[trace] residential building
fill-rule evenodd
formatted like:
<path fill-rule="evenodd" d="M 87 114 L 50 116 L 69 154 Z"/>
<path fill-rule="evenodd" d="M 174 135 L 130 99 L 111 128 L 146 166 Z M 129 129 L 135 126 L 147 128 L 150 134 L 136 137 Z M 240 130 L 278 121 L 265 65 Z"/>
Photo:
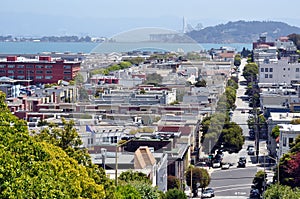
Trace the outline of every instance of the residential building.
<path fill-rule="evenodd" d="M 290 148 L 290 146 L 300 134 L 300 125 L 284 124 L 279 124 L 280 135 L 279 144 L 278 154 L 278 158 L 281 158 L 285 153 L 289 152 Z"/>
<path fill-rule="evenodd" d="M 300 113 L 278 112 L 271 112 L 270 115 L 267 120 L 268 128 L 268 135 L 267 148 L 269 152 L 270 155 L 275 157 L 277 154 L 277 143 L 279 140 L 275 141 L 277 140 L 271 136 L 273 128 L 277 125 L 282 124 L 290 124 L 291 121 L 295 119 L 299 119 L 300 117 Z"/>
<path fill-rule="evenodd" d="M 272 63 L 260 63 L 259 66 L 259 82 L 262 83 L 284 83 L 291 84 L 295 82 L 299 82 L 300 80 L 300 63 L 298 63 L 298 58 L 294 56 L 283 58 L 282 58 L 276 62 Z"/>
<path fill-rule="evenodd" d="M 44 84 L 49 83 L 56 83 L 60 80 L 71 81 L 76 75 L 80 69 L 80 61 L 69 61 L 57 58 L 52 58 L 49 56 L 40 56 L 33 58 L 29 58 L 13 56 L 9 56 L 4 59 L 0 59 L 0 76 L 5 76 L 13 79 L 22 80 L 32 80 L 32 83 L 36 84 L 40 83 Z"/>

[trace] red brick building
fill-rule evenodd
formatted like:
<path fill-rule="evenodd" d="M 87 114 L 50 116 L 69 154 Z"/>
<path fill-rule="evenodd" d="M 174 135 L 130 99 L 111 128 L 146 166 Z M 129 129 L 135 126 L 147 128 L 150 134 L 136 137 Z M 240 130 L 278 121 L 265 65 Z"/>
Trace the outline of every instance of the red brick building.
<path fill-rule="evenodd" d="M 40 83 L 56 83 L 60 80 L 71 81 L 76 75 L 80 69 L 80 62 L 76 61 L 68 61 L 60 59 L 55 59 L 48 56 L 40 56 L 34 59 L 29 59 L 22 57 L 13 56 L 9 56 L 4 59 L 0 60 L 0 77 L 3 76 L 9 77 L 13 79 L 22 80 L 32 80 L 33 84 Z"/>

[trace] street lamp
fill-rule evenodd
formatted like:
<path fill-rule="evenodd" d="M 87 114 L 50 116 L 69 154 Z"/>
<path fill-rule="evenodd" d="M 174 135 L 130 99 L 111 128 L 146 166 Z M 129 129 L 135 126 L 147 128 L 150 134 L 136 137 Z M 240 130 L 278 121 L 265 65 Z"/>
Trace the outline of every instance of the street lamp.
<path fill-rule="evenodd" d="M 267 157 L 277 162 L 277 184 L 279 185 L 280 184 L 279 171 L 279 160 L 278 155 L 276 159 L 270 156 Z"/>
<path fill-rule="evenodd" d="M 102 163 L 102 166 L 105 171 L 105 162 L 107 154 L 107 149 L 103 148 L 101 148 Z"/>
<path fill-rule="evenodd" d="M 118 155 L 117 157 L 118 153 L 118 147 L 120 147 L 128 143 L 130 140 L 127 140 L 127 141 L 119 143 L 118 145 L 118 143 L 116 144 L 115 153 L 115 185 L 117 188 L 118 184 Z"/>

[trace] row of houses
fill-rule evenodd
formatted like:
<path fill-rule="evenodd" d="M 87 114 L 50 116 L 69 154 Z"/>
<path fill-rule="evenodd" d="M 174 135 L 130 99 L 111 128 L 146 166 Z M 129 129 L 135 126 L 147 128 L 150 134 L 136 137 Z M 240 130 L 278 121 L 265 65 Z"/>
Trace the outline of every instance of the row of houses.
<path fill-rule="evenodd" d="M 28 122 L 29 129 L 38 132 L 41 128 L 41 121 L 62 125 L 61 119 L 74 120 L 76 128 L 83 142 L 82 146 L 88 149 L 94 163 L 106 169 L 106 174 L 114 180 L 122 171 L 130 169 L 144 172 L 152 181 L 153 185 L 158 186 L 160 190 L 167 191 L 167 175 L 173 175 L 180 178 L 182 187 L 185 179 L 184 173 L 190 163 L 194 163 L 203 157 L 200 140 L 201 136 L 200 125 L 202 118 L 212 113 L 220 94 L 224 92 L 226 81 L 230 76 L 232 71 L 232 62 L 217 61 L 209 62 L 177 62 L 173 60 L 160 61 L 154 63 L 142 64 L 123 70 L 113 72 L 108 76 L 98 75 L 91 77 L 91 81 L 84 84 L 71 86 L 66 83 L 48 88 L 43 87 L 21 86 L 20 91 L 14 95 L 8 95 L 7 103 L 12 113 Z M 143 85 L 147 74 L 157 73 L 164 77 L 160 86 Z M 43 69 L 54 63 L 54 59 L 46 58 L 37 62 L 43 62 Z M 206 79 L 207 87 L 197 87 L 192 84 L 200 79 Z M 11 79 L 10 86 L 20 85 Z M 83 93 L 87 94 L 86 98 L 82 99 Z M 128 83 L 132 79 L 137 81 Z M 28 83 L 33 83 L 32 79 Z"/>
<path fill-rule="evenodd" d="M 296 53 L 297 49 L 293 42 L 288 39 L 288 37 L 281 37 L 274 42 L 267 42 L 265 36 L 261 36 L 259 40 L 253 44 L 253 55 L 254 61 L 259 65 L 258 85 L 260 89 L 260 108 L 263 112 L 265 117 L 267 118 L 268 130 L 267 148 L 271 156 L 280 158 L 289 151 L 291 143 L 295 142 L 296 137 L 300 135 L 300 126 L 290 124 L 292 120 L 299 119 L 300 117 L 299 111 L 300 109 L 300 94 L 299 90 L 300 70 L 299 55 Z M 276 125 L 279 127 L 280 135 L 276 139 L 272 134 L 272 130 Z"/>

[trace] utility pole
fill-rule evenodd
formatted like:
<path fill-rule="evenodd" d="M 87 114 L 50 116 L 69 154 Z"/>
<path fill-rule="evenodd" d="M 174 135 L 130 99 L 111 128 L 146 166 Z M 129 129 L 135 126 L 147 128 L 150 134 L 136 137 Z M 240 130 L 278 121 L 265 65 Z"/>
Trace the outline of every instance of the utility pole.
<path fill-rule="evenodd" d="M 258 129 L 259 129 L 258 127 L 259 123 L 258 125 L 257 110 L 255 105 L 254 94 L 254 88 L 256 81 L 253 81 L 253 76 L 251 76 L 252 88 L 252 108 L 254 116 L 254 124 L 253 128 L 254 126 L 255 139 L 256 155 L 256 161 L 258 164 L 259 154 L 259 133 Z"/>

